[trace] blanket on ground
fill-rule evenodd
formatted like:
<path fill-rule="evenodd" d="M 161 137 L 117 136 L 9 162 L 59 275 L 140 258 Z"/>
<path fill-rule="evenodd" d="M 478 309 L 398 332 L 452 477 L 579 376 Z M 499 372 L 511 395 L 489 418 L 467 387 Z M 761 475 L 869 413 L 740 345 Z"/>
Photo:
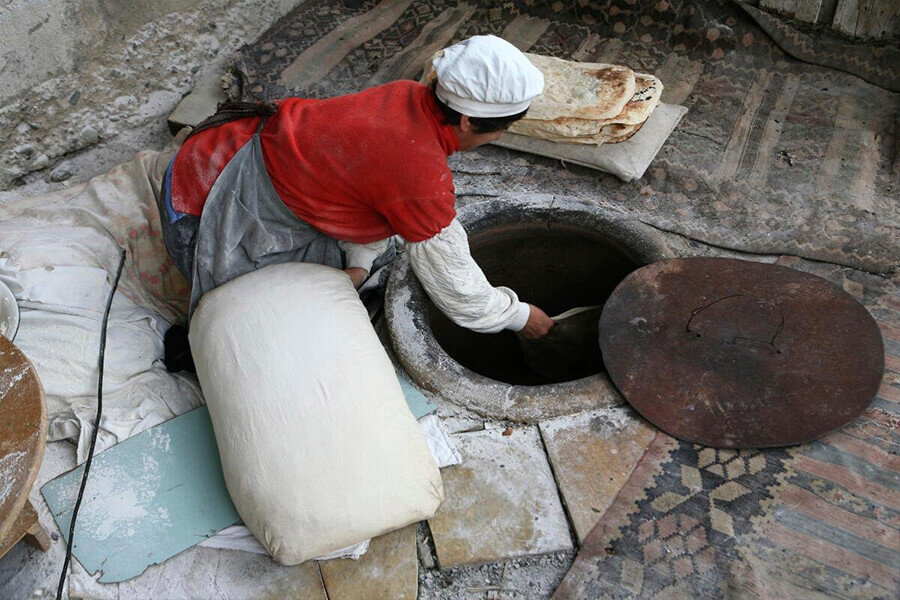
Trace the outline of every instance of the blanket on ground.
<path fill-rule="evenodd" d="M 162 363 L 163 335 L 171 324 L 185 319 L 189 287 L 169 258 L 162 239 L 156 197 L 164 171 L 180 139 L 162 152 L 146 151 L 114 169 L 87 182 L 41 196 L 22 198 L 0 204 L 0 279 L 10 287 L 20 304 L 21 321 L 16 343 L 33 362 L 44 386 L 48 406 L 49 440 L 78 439 L 77 462 L 84 460 L 96 410 L 99 341 L 104 309 L 118 262 L 119 248 L 126 248 L 126 262 L 109 318 L 104 385 L 104 412 L 98 435 L 97 452 L 203 403 L 195 376 L 169 373 Z"/>
<path fill-rule="evenodd" d="M 476 34 L 498 34 L 526 51 L 573 60 L 619 64 L 659 76 L 665 86 L 662 101 L 690 109 L 642 178 L 625 185 L 613 177 L 574 166 L 564 170 L 557 161 L 489 146 L 451 158 L 458 196 L 498 196 L 528 193 L 559 193 L 618 205 L 651 225 L 715 245 L 756 253 L 792 254 L 878 272 L 890 271 L 900 263 L 900 206 L 894 199 L 899 181 L 895 155 L 898 94 L 847 73 L 800 61 L 785 52 L 738 4 L 724 0 L 602 0 L 598 2 L 523 1 L 397 0 L 335 2 L 314 0 L 297 7 L 239 53 L 230 73 L 232 99 L 254 100 L 295 95 L 322 97 L 347 93 L 398 78 L 418 79 L 425 60 L 436 50 Z M 867 62 L 873 74 L 884 68 L 874 47 Z M 824 46 L 806 53 L 831 52 Z"/>

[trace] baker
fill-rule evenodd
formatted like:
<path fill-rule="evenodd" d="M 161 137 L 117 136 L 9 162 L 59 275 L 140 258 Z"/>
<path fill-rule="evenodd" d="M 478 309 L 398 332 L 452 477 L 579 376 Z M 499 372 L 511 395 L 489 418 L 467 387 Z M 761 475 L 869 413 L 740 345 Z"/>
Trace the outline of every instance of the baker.
<path fill-rule="evenodd" d="M 274 105 L 228 104 L 194 130 L 170 163 L 159 200 L 165 244 L 178 269 L 192 282 L 191 311 L 204 293 L 241 275 L 270 264 L 292 261 L 318 263 L 345 270 L 358 288 L 372 270 L 393 258 L 392 235 L 402 237 L 413 271 L 436 306 L 458 325 L 484 334 L 510 329 L 532 339 L 545 335 L 554 324 L 544 311 L 521 301 L 511 288 L 491 286 L 470 254 L 466 233 L 455 217 L 455 191 L 447 157 L 458 151 L 466 151 L 496 140 L 509 125 L 524 116 L 533 99 L 543 91 L 543 74 L 515 47 L 496 36 L 476 36 L 448 48 L 434 62 L 436 81 L 431 87 L 412 81 L 396 81 L 353 94 L 327 99 L 285 98 Z M 183 329 L 167 336 L 167 350 L 185 343 Z"/>

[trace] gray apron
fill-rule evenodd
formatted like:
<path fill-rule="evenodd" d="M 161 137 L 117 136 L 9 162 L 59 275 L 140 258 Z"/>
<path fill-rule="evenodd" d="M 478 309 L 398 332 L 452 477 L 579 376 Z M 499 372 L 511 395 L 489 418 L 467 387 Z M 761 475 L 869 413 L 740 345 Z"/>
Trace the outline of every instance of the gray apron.
<path fill-rule="evenodd" d="M 278 196 L 267 173 L 262 155 L 258 129 L 256 134 L 240 149 L 225 167 L 213 185 L 206 199 L 197 231 L 192 268 L 191 315 L 203 294 L 237 277 L 268 265 L 287 262 L 317 263 L 339 269 L 343 268 L 343 259 L 337 240 L 318 231 L 295 216 Z"/>

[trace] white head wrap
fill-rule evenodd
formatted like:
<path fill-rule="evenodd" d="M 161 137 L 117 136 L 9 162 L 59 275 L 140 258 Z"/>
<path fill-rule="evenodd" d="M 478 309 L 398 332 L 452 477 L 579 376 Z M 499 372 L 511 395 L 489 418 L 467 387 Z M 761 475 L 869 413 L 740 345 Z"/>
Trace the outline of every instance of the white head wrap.
<path fill-rule="evenodd" d="M 492 35 L 473 37 L 445 49 L 433 61 L 437 81 L 435 90 L 439 99 L 459 113 L 473 117 L 500 117 L 513 115 L 528 109 L 533 98 L 543 92 L 544 80 L 542 73 L 511 43 Z"/>

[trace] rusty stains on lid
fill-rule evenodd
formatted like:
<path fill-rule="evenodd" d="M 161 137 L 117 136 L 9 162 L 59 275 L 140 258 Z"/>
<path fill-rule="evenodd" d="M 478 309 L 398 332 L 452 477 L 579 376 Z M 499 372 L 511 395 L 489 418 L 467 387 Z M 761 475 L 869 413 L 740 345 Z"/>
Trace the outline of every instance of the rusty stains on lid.
<path fill-rule="evenodd" d="M 600 343 L 609 375 L 631 405 L 654 424 L 676 438 L 713 447 L 744 448 L 783 446 L 807 442 L 843 425 L 860 415 L 876 395 L 884 369 L 884 346 L 878 326 L 866 310 L 847 293 L 822 278 L 782 266 L 721 258 L 687 258 L 661 261 L 634 271 L 618 286 L 605 305 L 600 322 Z"/>

